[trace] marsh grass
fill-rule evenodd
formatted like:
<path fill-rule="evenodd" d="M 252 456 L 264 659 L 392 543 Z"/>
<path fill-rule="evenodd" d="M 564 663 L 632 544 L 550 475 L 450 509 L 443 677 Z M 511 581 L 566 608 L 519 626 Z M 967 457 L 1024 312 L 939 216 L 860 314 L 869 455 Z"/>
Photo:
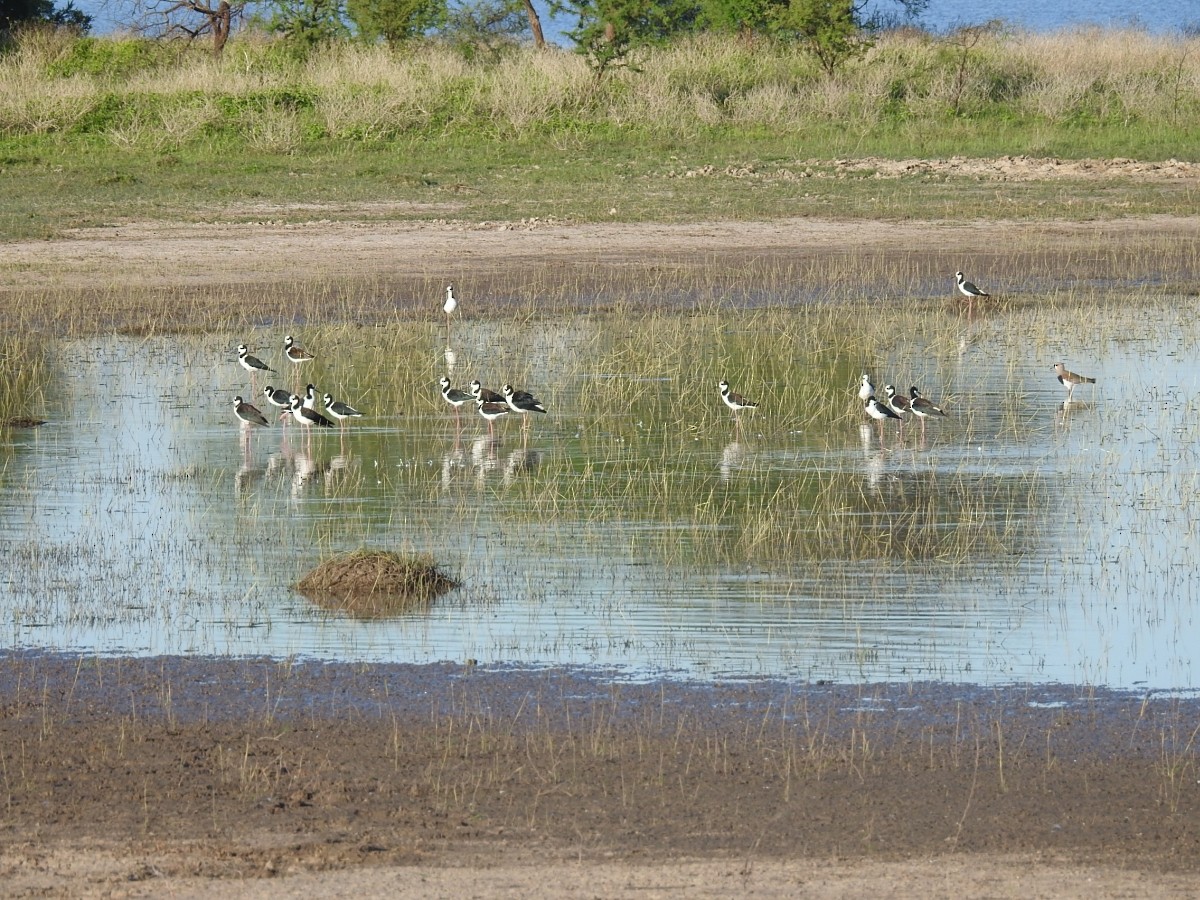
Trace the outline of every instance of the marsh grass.
<path fill-rule="evenodd" d="M 53 381 L 53 371 L 47 356 L 47 345 L 38 337 L 9 330 L 0 340 L 0 428 L 15 427 L 32 427 L 42 423 L 47 409 L 46 393 Z"/>
<path fill-rule="evenodd" d="M 362 549 L 328 558 L 296 583 L 296 590 L 318 603 L 358 617 L 376 618 L 408 612 L 426 607 L 439 595 L 456 587 L 457 583 L 440 569 L 431 557 L 424 555 L 407 555 L 385 551 Z"/>

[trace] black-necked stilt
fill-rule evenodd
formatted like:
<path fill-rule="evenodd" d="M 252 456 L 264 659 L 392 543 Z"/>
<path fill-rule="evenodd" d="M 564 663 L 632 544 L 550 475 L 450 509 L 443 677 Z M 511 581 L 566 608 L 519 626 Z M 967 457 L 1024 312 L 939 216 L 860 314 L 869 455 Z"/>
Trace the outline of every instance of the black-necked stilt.
<path fill-rule="evenodd" d="M 470 383 L 471 394 L 476 400 L 480 400 L 486 403 L 505 403 L 505 399 L 502 395 L 483 387 L 478 379 Z"/>
<path fill-rule="evenodd" d="M 879 431 L 880 442 L 882 447 L 883 441 L 883 421 L 890 418 L 900 421 L 901 417 L 891 410 L 891 408 L 877 399 L 874 395 L 870 395 L 864 402 L 864 409 L 867 414 L 877 422 Z"/>
<path fill-rule="evenodd" d="M 269 422 L 257 408 L 250 404 L 244 402 L 242 396 L 235 396 L 233 400 L 234 409 L 235 413 L 244 425 L 268 426 Z"/>
<path fill-rule="evenodd" d="M 865 372 L 862 376 L 858 393 L 859 398 L 865 403 L 867 400 L 875 395 L 875 389 L 868 375 Z"/>
<path fill-rule="evenodd" d="M 980 298 L 989 298 L 989 294 L 970 281 L 966 281 L 963 272 L 957 271 L 955 277 L 958 290 L 964 296 L 968 298 L 968 317 L 973 313 L 973 304 L 975 299 Z"/>
<path fill-rule="evenodd" d="M 290 406 L 293 416 L 298 422 L 307 427 L 316 426 L 326 428 L 332 428 L 333 424 L 329 419 L 312 409 L 305 407 L 300 396 L 293 393 L 290 397 Z"/>
<path fill-rule="evenodd" d="M 529 392 L 515 390 L 511 384 L 505 384 L 502 389 L 506 404 L 512 411 L 522 414 L 523 424 L 523 429 L 528 428 L 529 418 L 528 413 L 535 413 L 546 414 L 547 410 L 541 402 Z"/>
<path fill-rule="evenodd" d="M 251 389 L 254 385 L 254 376 L 260 372 L 274 372 L 275 370 L 266 364 L 256 356 L 250 356 L 250 349 L 243 342 L 238 345 L 238 360 L 243 368 L 250 373 Z"/>
<path fill-rule="evenodd" d="M 726 406 L 732 410 L 736 429 L 740 429 L 740 418 L 739 414 L 742 409 L 753 409 L 758 407 L 758 403 L 749 400 L 740 394 L 732 391 L 727 380 L 723 379 L 718 383 L 721 397 Z"/>
<path fill-rule="evenodd" d="M 885 386 L 885 394 L 887 398 L 887 404 L 898 416 L 902 417 L 911 411 L 911 402 L 908 396 L 897 393 L 896 389 L 893 385 L 889 384 Z"/>
<path fill-rule="evenodd" d="M 315 384 L 309 383 L 306 387 L 306 392 L 302 400 L 303 406 L 308 409 L 315 410 L 316 400 L 317 394 Z"/>
<path fill-rule="evenodd" d="M 269 403 L 279 409 L 284 411 L 283 415 L 290 414 L 290 392 L 282 389 L 275 389 L 270 384 L 263 388 L 263 393 Z"/>
<path fill-rule="evenodd" d="M 758 407 L 758 403 L 749 400 L 740 394 L 732 391 L 727 380 L 723 379 L 719 383 L 719 388 L 721 397 L 724 402 L 735 414 L 743 409 L 753 409 Z"/>
<path fill-rule="evenodd" d="M 966 280 L 963 271 L 958 271 L 955 276 L 957 287 L 960 293 L 969 298 L 988 298 L 990 295 L 971 282 Z"/>
<path fill-rule="evenodd" d="M 363 413 L 341 401 L 335 401 L 330 393 L 323 394 L 323 402 L 326 411 L 336 419 L 343 425 L 347 419 L 362 417 Z"/>
<path fill-rule="evenodd" d="M 509 414 L 510 410 L 506 402 L 494 401 L 486 401 L 477 397 L 476 402 L 477 410 L 482 417 L 488 421 L 489 429 L 489 435 L 494 434 L 494 421 L 503 416 Z"/>
<path fill-rule="evenodd" d="M 286 358 L 291 362 L 298 365 L 315 359 L 314 355 L 295 343 L 293 337 L 289 335 L 285 338 L 284 345 L 284 353 Z"/>
<path fill-rule="evenodd" d="M 446 402 L 454 407 L 458 411 L 463 404 L 474 399 L 472 394 L 462 390 L 451 387 L 450 377 L 443 376 L 439 379 L 439 383 L 441 390 L 441 394 Z"/>
<path fill-rule="evenodd" d="M 453 293 L 453 283 L 446 285 L 445 294 L 445 299 L 443 305 L 443 309 L 446 316 L 447 347 L 451 343 L 450 339 L 451 331 L 451 315 L 457 308 L 458 302 Z"/>
<path fill-rule="evenodd" d="M 1072 396 L 1074 387 L 1079 384 L 1083 384 L 1088 383 L 1095 384 L 1097 379 L 1080 375 L 1067 370 L 1061 362 L 1054 363 L 1054 369 L 1056 373 L 1058 381 L 1068 389 L 1068 403 Z"/>
<path fill-rule="evenodd" d="M 910 410 L 921 420 L 923 436 L 925 429 L 925 420 L 931 416 L 945 416 L 946 414 L 940 407 L 921 395 L 917 387 L 913 385 L 910 389 Z"/>
<path fill-rule="evenodd" d="M 520 413 L 526 413 L 535 412 L 544 414 L 548 413 L 542 403 L 529 392 L 515 390 L 511 384 L 505 384 L 502 389 L 504 400 L 512 411 Z"/>
<path fill-rule="evenodd" d="M 873 395 L 870 395 L 864 403 L 864 409 L 867 414 L 877 421 L 882 429 L 882 422 L 888 418 L 899 420 L 902 418 L 887 405 L 881 402 Z"/>

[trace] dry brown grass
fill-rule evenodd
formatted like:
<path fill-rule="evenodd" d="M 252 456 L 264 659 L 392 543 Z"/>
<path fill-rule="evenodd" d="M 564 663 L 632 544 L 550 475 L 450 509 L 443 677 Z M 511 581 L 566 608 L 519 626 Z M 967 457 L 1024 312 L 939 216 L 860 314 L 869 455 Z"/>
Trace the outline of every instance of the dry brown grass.
<path fill-rule="evenodd" d="M 392 552 L 362 549 L 325 560 L 296 584 L 295 589 L 320 605 L 358 617 L 375 618 L 398 614 L 427 606 L 439 595 L 458 586 L 457 582 L 441 571 L 431 557 L 420 555 L 404 555 Z"/>
<path fill-rule="evenodd" d="M 912 31 L 883 35 L 867 55 L 828 79 L 799 47 L 698 37 L 642 52 L 636 63 L 597 85 L 583 57 L 566 50 L 519 50 L 495 62 L 468 63 L 452 49 L 433 44 L 403 53 L 359 45 L 337 46 L 302 63 L 268 55 L 267 45 L 245 37 L 231 45 L 223 60 L 183 47 L 172 49 L 171 65 L 159 64 L 134 73 L 78 72 L 57 76 L 71 47 L 60 38 L 31 38 L 0 60 L 0 133 L 65 132 L 112 97 L 153 97 L 176 111 L 169 115 L 146 114 L 144 128 L 161 127 L 186 140 L 192 135 L 177 122 L 181 110 L 193 110 L 208 122 L 212 107 L 195 103 L 195 96 L 253 97 L 283 90 L 312 97 L 312 116 L 330 136 L 375 141 L 416 129 L 487 125 L 512 136 L 554 121 L 644 127 L 678 133 L 730 123 L 792 129 L 839 121 L 852 128 L 867 127 L 899 114 L 924 120 L 954 109 L 978 112 L 1007 105 L 1011 111 L 1061 124 L 1084 115 L 1115 124 L 1124 121 L 1179 123 L 1196 111 L 1200 89 L 1200 39 L 1109 29 L 1044 34 L 990 32 L 964 54 L 956 40 Z M 256 147 L 291 152 L 303 130 L 276 119 L 251 131 Z"/>

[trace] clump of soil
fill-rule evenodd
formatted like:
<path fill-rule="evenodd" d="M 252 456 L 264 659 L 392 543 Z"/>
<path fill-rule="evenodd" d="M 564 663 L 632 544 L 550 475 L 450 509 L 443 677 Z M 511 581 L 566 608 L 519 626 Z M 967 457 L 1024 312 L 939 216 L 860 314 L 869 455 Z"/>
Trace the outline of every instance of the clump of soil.
<path fill-rule="evenodd" d="M 403 555 L 392 552 L 363 549 L 331 558 L 323 562 L 295 585 L 296 590 L 324 607 L 362 616 L 374 617 L 398 614 L 429 605 L 438 595 L 458 586 L 457 582 L 439 569 L 431 557 L 423 555 Z"/>

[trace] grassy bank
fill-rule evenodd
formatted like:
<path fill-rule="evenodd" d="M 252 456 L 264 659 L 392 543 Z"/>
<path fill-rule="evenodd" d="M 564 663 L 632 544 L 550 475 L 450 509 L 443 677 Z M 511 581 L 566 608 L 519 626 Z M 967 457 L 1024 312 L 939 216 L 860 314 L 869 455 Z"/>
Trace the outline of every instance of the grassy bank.
<path fill-rule="evenodd" d="M 0 237 L 53 236 L 65 228 L 145 218 L 285 218 L 338 217 L 343 203 L 382 218 L 487 220 L 554 217 L 576 221 L 822 216 L 972 218 L 979 214 L 980 177 L 928 172 L 880 180 L 872 170 L 834 166 L 834 159 L 1023 155 L 1072 158 L 1195 159 L 1200 131 L 1200 41 L 1119 31 L 990 36 L 974 47 L 920 33 L 889 34 L 868 55 L 831 79 L 796 48 L 703 39 L 648 52 L 638 64 L 597 84 L 582 58 L 565 51 L 522 50 L 496 60 L 467 62 L 450 49 L 434 46 L 400 52 L 377 47 L 340 46 L 300 61 L 273 44 L 240 38 L 217 60 L 198 48 L 127 41 L 30 37 L 0 60 L 0 158 L 8 200 L 0 214 Z M 1176 182 L 1151 191 L 1116 177 L 1073 184 L 1069 190 L 1037 179 L 1004 182 L 1005 214 L 1010 217 L 1097 216 L 1194 210 L 1194 191 Z"/>

